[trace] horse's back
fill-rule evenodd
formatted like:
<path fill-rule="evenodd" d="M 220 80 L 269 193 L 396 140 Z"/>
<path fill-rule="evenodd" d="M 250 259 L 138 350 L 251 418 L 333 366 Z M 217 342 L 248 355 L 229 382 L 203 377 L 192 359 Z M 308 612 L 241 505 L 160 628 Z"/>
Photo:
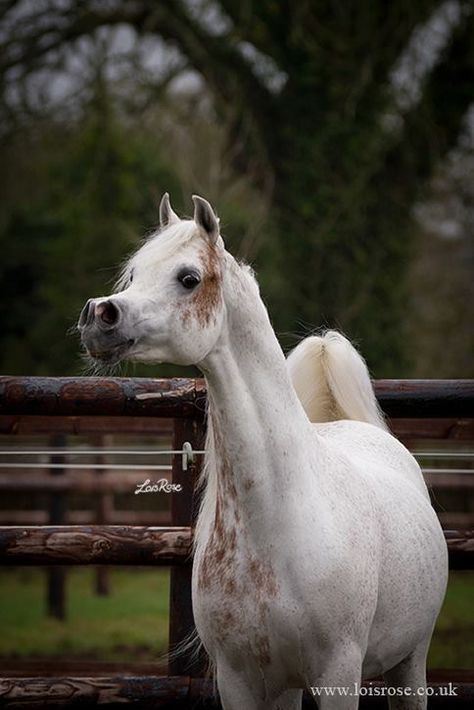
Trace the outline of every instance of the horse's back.
<path fill-rule="evenodd" d="M 407 482 L 414 486 L 428 501 L 429 497 L 423 476 L 419 466 L 413 456 L 400 441 L 386 431 L 374 425 L 362 422 L 345 420 L 321 424 L 314 424 L 315 431 L 326 443 L 331 454 L 332 450 L 336 457 L 340 457 L 342 452 L 353 469 L 354 475 L 369 479 L 374 475 L 376 483 L 378 479 L 391 480 L 395 485 L 399 484 L 402 492 Z"/>

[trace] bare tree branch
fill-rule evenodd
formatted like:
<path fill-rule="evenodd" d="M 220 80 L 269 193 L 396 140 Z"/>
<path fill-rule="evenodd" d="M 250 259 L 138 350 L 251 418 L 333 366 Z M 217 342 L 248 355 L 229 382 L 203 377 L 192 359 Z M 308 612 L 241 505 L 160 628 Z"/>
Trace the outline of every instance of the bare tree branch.
<path fill-rule="evenodd" d="M 242 100 L 244 96 L 260 106 L 270 99 L 267 89 L 254 74 L 251 67 L 231 40 L 214 37 L 193 21 L 182 2 L 176 0 L 172 4 L 147 2 L 123 2 L 114 10 L 84 3 L 77 8 L 59 13 L 41 12 L 49 21 L 40 23 L 40 13 L 20 19 L 10 32 L 13 37 L 1 46 L 3 58 L 0 62 L 0 73 L 4 73 L 13 67 L 21 65 L 34 66 L 49 53 L 86 35 L 101 27 L 125 24 L 132 26 L 140 33 L 155 33 L 164 39 L 176 45 L 198 71 L 202 73 L 211 88 L 219 96 L 227 101 Z"/>
<path fill-rule="evenodd" d="M 457 142 L 467 110 L 474 100 L 474 12 L 471 12 L 454 32 L 451 42 L 437 66 L 426 80 L 421 103 L 416 105 L 404 119 L 404 128 L 392 149 L 388 151 L 384 164 L 387 180 L 387 188 L 396 190 L 407 205 L 412 204 L 420 188 L 431 175 L 438 164 Z"/>

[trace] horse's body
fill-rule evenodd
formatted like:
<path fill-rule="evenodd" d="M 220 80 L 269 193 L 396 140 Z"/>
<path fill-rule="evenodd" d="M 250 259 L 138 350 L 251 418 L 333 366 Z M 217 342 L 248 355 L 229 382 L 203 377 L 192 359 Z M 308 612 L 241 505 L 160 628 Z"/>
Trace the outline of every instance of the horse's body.
<path fill-rule="evenodd" d="M 418 466 L 407 450 L 384 429 L 363 362 L 345 339 L 336 335 L 304 341 L 286 363 L 251 273 L 224 251 L 212 210 L 197 202 L 195 232 L 165 252 L 170 273 L 176 265 L 191 264 L 200 272 L 199 284 L 191 296 L 162 283 L 167 301 L 150 298 L 154 247 L 150 243 L 132 259 L 132 266 L 143 272 L 139 286 L 130 286 L 111 300 L 101 299 L 88 305 L 80 323 L 88 350 L 115 353 L 127 341 L 131 358 L 198 364 L 207 379 L 209 403 L 205 469 L 206 487 L 197 526 L 193 575 L 193 605 L 197 631 L 214 664 L 224 710 L 295 710 L 301 706 L 301 688 L 324 686 L 351 687 L 363 678 L 383 673 L 390 685 L 424 687 L 426 652 L 445 590 L 447 563 L 446 545 Z M 335 693 L 318 699 L 321 708 L 357 708 L 358 697 Z M 392 699 L 392 707 L 424 708 L 425 698 L 415 695 Z M 319 401 L 326 397 L 317 414 L 323 419 L 350 418 L 354 412 L 365 422 L 344 420 L 313 423 L 310 402 Z M 165 201 L 161 217 L 170 233 L 181 224 Z M 167 243 L 166 230 L 155 238 L 156 260 Z M 154 323 L 150 303 L 163 312 L 160 323 Z M 300 377 L 309 368 L 314 370 L 314 382 Z M 145 330 L 137 334 L 132 325 L 145 322 Z"/>

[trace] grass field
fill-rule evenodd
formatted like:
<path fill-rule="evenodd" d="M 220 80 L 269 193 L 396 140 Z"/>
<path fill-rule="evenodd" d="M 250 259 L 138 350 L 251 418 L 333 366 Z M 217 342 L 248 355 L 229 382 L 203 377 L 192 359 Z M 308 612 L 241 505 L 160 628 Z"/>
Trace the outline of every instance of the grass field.
<path fill-rule="evenodd" d="M 0 658 L 87 658 L 104 661 L 155 661 L 166 648 L 168 635 L 168 609 L 169 575 L 165 569 L 110 569 L 110 596 L 100 598 L 94 594 L 94 570 L 89 569 L 68 569 L 67 582 L 68 618 L 63 622 L 45 617 L 45 571 L 33 568 L 2 570 L 0 581 Z M 438 622 L 429 657 L 429 667 L 443 667 L 474 668 L 474 572 L 459 572 L 451 574 L 447 597 Z"/>
<path fill-rule="evenodd" d="M 155 660 L 168 645 L 168 614 L 169 572 L 162 569 L 110 569 L 110 595 L 99 597 L 94 592 L 94 569 L 68 569 L 67 578 L 67 621 L 60 621 L 45 617 L 45 571 L 32 568 L 2 570 L 0 585 L 0 657 L 86 657 L 107 661 L 120 660 Z"/>

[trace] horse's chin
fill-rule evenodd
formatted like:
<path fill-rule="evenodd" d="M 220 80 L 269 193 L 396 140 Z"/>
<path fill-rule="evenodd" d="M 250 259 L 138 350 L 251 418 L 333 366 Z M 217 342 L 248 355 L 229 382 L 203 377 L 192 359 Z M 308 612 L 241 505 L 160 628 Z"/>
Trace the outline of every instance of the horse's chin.
<path fill-rule="evenodd" d="M 167 353 L 161 348 L 149 347 L 138 340 L 129 340 L 127 342 L 111 348 L 101 350 L 86 346 L 87 355 L 98 365 L 107 367 L 113 367 L 125 361 L 150 365 L 161 365 L 165 363 L 181 366 L 190 366 L 195 364 L 196 359 L 188 356 L 184 356 L 180 353 Z"/>
<path fill-rule="evenodd" d="M 120 364 L 123 361 L 128 359 L 132 360 L 133 358 L 128 356 L 132 350 L 135 340 L 129 340 L 126 342 L 109 349 L 100 350 L 86 347 L 87 355 L 95 362 L 101 365 L 112 366 Z"/>

